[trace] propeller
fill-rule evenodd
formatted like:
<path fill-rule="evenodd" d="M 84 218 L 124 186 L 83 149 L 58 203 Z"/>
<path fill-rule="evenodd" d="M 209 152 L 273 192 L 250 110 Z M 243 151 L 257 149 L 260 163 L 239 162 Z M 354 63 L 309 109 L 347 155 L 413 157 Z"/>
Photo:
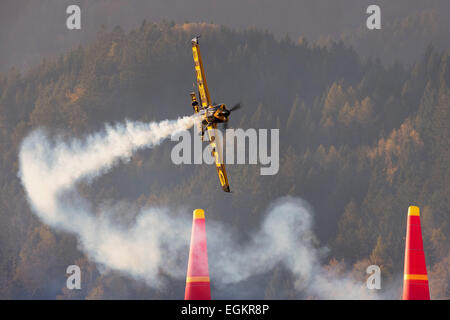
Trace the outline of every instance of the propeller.
<path fill-rule="evenodd" d="M 229 111 L 232 112 L 241 108 L 241 104 L 239 103 L 237 104 L 230 109 Z"/>
<path fill-rule="evenodd" d="M 228 115 L 232 112 L 237 110 L 241 108 L 242 107 L 240 103 L 237 103 L 237 104 L 232 107 L 233 108 L 226 110 L 230 113 Z M 228 127 L 228 119 L 227 121 L 223 123 L 223 128 L 225 131 Z"/>

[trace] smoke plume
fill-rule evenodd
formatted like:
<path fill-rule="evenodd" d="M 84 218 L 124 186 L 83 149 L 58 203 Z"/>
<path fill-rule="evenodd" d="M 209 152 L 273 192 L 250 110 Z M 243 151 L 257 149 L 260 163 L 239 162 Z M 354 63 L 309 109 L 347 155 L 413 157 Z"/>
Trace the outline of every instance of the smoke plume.
<path fill-rule="evenodd" d="M 80 249 L 103 270 L 115 270 L 133 278 L 144 281 L 150 286 L 159 288 L 163 283 L 161 272 L 175 279 L 184 279 L 186 270 L 191 226 L 191 217 L 186 212 L 177 214 L 167 208 L 144 208 L 132 224 L 125 226 L 116 221 L 107 213 L 118 209 L 110 208 L 97 213 L 89 202 L 76 192 L 76 184 L 82 181 L 88 183 L 122 162 L 129 161 L 134 152 L 140 149 L 155 147 L 165 139 L 191 127 L 195 121 L 193 117 L 185 117 L 177 120 L 149 124 L 136 122 L 106 126 L 101 132 L 89 136 L 83 140 L 64 141 L 59 138 L 51 138 L 45 130 L 38 129 L 25 138 L 21 146 L 19 157 L 19 174 L 33 212 L 46 224 L 56 229 L 72 233 L 77 236 Z M 312 210 L 305 201 L 297 198 L 286 197 L 278 200 L 269 208 L 262 223 L 244 244 L 239 242 L 231 226 L 226 226 L 216 221 L 209 221 L 207 226 L 209 261 L 213 284 L 219 289 L 243 282 L 254 276 L 262 275 L 282 264 L 295 278 L 294 287 L 298 292 L 318 298 L 328 299 L 341 298 L 345 299 L 376 298 L 363 283 L 356 282 L 349 277 L 332 277 L 321 265 L 321 259 L 326 253 L 326 249 L 315 246 Z"/>
<path fill-rule="evenodd" d="M 167 241 L 175 251 L 178 244 L 185 246 L 185 242 L 169 231 L 169 226 L 180 229 L 178 220 L 171 221 L 169 216 L 164 215 L 164 209 L 154 209 L 139 216 L 133 227 L 126 229 L 114 223 L 106 213 L 94 214 L 91 207 L 76 191 L 76 184 L 82 180 L 91 181 L 121 162 L 129 161 L 134 152 L 140 149 L 154 147 L 167 138 L 191 127 L 194 123 L 194 117 L 185 117 L 174 121 L 165 121 L 150 124 L 128 121 L 124 124 L 118 124 L 114 126 L 106 126 L 103 131 L 89 136 L 84 140 L 73 140 L 69 144 L 57 138 L 52 140 L 44 129 L 39 129 L 31 133 L 22 143 L 19 156 L 19 175 L 33 210 L 45 224 L 77 235 L 81 247 L 91 259 L 106 267 L 124 272 L 144 279 L 153 286 L 157 284 L 158 266 L 162 263 L 164 252 L 161 248 Z M 170 269 L 176 276 L 178 268 Z"/>

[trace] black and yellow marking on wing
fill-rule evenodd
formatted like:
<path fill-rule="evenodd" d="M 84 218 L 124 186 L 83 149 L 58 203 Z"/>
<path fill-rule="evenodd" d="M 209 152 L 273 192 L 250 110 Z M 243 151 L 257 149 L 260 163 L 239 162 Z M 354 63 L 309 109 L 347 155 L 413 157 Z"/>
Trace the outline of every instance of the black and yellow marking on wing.
<path fill-rule="evenodd" d="M 203 107 L 207 107 L 211 104 L 211 100 L 206 79 L 199 46 L 197 42 L 192 41 L 192 49 L 195 66 L 196 76 L 198 88 L 200 96 L 201 103 Z"/>
<path fill-rule="evenodd" d="M 226 192 L 230 192 L 230 189 L 227 177 L 225 166 L 223 162 L 222 148 L 220 139 L 216 139 L 214 132 L 218 129 L 216 124 L 211 125 L 207 127 L 210 143 L 212 150 L 212 154 L 215 159 L 216 169 L 218 174 L 222 189 Z"/>

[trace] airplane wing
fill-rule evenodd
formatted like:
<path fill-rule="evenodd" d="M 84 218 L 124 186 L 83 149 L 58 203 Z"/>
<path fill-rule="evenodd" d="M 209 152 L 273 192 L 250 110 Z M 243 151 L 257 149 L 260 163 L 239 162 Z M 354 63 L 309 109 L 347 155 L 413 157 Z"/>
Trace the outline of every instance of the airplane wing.
<path fill-rule="evenodd" d="M 202 107 L 209 107 L 211 104 L 211 100 L 201 56 L 200 51 L 198 40 L 198 36 L 192 40 L 192 49 L 195 66 L 197 84 Z M 216 169 L 218 174 L 222 189 L 226 192 L 230 192 L 230 189 L 227 177 L 225 166 L 223 162 L 222 148 L 220 139 L 216 138 L 215 132 L 217 129 L 217 123 L 212 123 L 207 126 L 207 128 L 209 139 L 216 165 Z M 195 92 L 194 95 L 191 94 L 191 98 L 195 97 Z"/>
<path fill-rule="evenodd" d="M 203 65 L 198 41 L 198 37 L 192 39 L 192 49 L 195 66 L 197 84 L 200 96 L 201 104 L 204 107 L 208 107 L 211 103 L 210 95 L 206 79 Z"/>
<path fill-rule="evenodd" d="M 226 192 L 230 192 L 230 188 L 227 177 L 225 166 L 223 162 L 222 147 L 222 141 L 216 138 L 215 132 L 217 129 L 217 124 L 213 123 L 215 124 L 208 125 L 207 129 L 209 137 L 209 139 L 216 165 L 216 169 L 218 174 L 222 189 Z"/>

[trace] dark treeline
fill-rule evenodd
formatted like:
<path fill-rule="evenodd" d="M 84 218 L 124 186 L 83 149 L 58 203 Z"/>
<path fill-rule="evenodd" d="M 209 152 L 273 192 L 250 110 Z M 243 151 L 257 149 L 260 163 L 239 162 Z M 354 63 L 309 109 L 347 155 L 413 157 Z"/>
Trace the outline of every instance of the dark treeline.
<path fill-rule="evenodd" d="M 450 2 L 446 0 L 377 0 L 375 4 L 372 0 L 279 0 L 275 2 L 268 0 L 229 0 L 225 2 L 220 0 L 126 0 L 76 0 L 1 0 L 0 8 L 0 72 L 6 71 L 13 64 L 23 71 L 37 63 L 44 57 L 54 56 L 72 49 L 79 45 L 85 45 L 94 41 L 96 32 L 103 24 L 109 29 L 119 24 L 126 32 L 137 27 L 144 18 L 150 21 L 159 22 L 164 18 L 181 24 L 187 21 L 210 22 L 235 28 L 255 27 L 264 30 L 269 29 L 278 39 L 288 34 L 294 39 L 304 36 L 311 41 L 319 40 L 320 44 L 330 43 L 329 39 L 343 39 L 353 46 L 360 55 L 366 57 L 380 57 L 382 62 L 389 63 L 397 59 L 404 63 L 414 62 L 429 43 L 440 49 L 450 48 L 448 11 L 450 13 Z M 68 30 L 65 26 L 67 17 L 66 8 L 74 4 L 80 5 L 82 25 L 81 30 Z M 367 9 L 372 3 L 381 7 L 382 30 L 368 30 L 366 26 Z"/>
<path fill-rule="evenodd" d="M 239 101 L 244 107 L 233 115 L 230 126 L 237 128 L 280 128 L 280 172 L 274 176 L 261 176 L 257 165 L 229 165 L 228 172 L 233 194 L 224 194 L 220 189 L 214 168 L 206 166 L 173 165 L 169 155 L 175 142 L 167 142 L 154 150 L 138 152 L 129 163 L 121 165 L 90 185 L 80 185 L 81 192 L 96 205 L 123 199 L 131 204 L 128 215 L 133 215 L 139 207 L 162 205 L 185 208 L 188 215 L 197 207 L 205 208 L 211 220 L 219 220 L 241 230 L 257 229 L 269 203 L 283 195 L 302 197 L 314 207 L 315 231 L 321 244 L 331 249 L 325 264 L 345 266 L 358 277 L 364 277 L 368 264 L 377 264 L 382 268 L 385 284 L 402 273 L 406 216 L 408 205 L 421 206 L 424 238 L 433 299 L 448 297 L 450 289 L 449 225 L 448 221 L 450 185 L 449 155 L 450 55 L 429 47 L 410 69 L 395 63 L 387 67 L 376 59 L 362 60 L 353 49 L 337 42 L 321 47 L 287 38 L 277 40 L 269 33 L 251 29 L 239 31 L 207 24 L 176 25 L 168 22 L 157 24 L 143 22 L 141 27 L 128 33 L 117 27 L 110 32 L 103 29 L 91 45 L 79 48 L 52 60 L 46 60 L 22 75 L 13 69 L 0 77 L 0 298 L 182 298 L 183 284 L 177 282 L 171 288 L 158 291 L 114 273 L 99 274 L 95 266 L 77 249 L 75 236 L 53 231 L 39 222 L 30 210 L 17 174 L 19 142 L 33 129 L 42 126 L 71 137 L 79 137 L 101 129 L 104 124 L 129 119 L 145 121 L 175 118 L 192 112 L 189 96 L 194 78 L 190 39 L 197 34 L 202 34 L 200 42 L 212 98 L 231 106 Z M 74 293 L 64 290 L 66 266 L 77 263 L 84 271 L 82 290 Z M 270 281 L 271 277 L 279 279 L 280 273 L 274 270 L 267 283 L 267 292 L 280 292 L 281 296 L 295 297 L 286 281 Z"/>

